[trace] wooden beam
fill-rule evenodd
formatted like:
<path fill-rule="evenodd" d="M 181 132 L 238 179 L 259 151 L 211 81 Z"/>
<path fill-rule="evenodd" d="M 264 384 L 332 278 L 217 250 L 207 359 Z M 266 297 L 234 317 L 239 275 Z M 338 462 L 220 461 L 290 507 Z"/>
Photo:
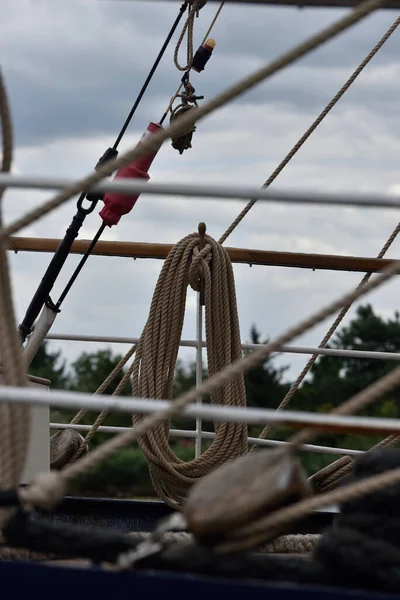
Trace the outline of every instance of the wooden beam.
<path fill-rule="evenodd" d="M 378 272 L 385 268 L 393 261 L 389 259 L 383 259 L 349 256 L 270 251 L 228 247 L 226 248 L 233 263 L 241 263 L 253 265 L 275 266 L 342 271 L 365 272 Z M 165 259 L 173 245 L 156 243 L 134 242 L 99 241 L 93 251 L 93 255 L 150 259 Z M 9 250 L 16 252 L 35 252 L 54 253 L 60 242 L 60 239 L 16 237 L 9 237 Z M 91 240 L 78 240 L 73 243 L 72 254 L 84 254 Z"/>

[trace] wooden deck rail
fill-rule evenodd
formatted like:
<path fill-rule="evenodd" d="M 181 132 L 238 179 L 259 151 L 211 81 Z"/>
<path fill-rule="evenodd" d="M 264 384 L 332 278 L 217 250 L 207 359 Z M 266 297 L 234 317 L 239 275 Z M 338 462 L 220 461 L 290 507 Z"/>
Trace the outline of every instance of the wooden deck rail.
<path fill-rule="evenodd" d="M 253 265 L 275 266 L 342 271 L 367 272 L 378 272 L 386 267 L 393 261 L 389 259 L 383 259 L 349 256 L 272 251 L 240 248 L 232 248 L 226 247 L 233 263 L 241 263 Z M 94 255 L 150 259 L 165 259 L 173 245 L 156 243 L 108 241 L 99 241 L 93 251 Z M 61 240 L 52 238 L 11 237 L 9 241 L 9 250 L 16 252 L 35 252 L 54 253 Z M 72 253 L 83 254 L 86 250 L 90 242 L 89 240 L 76 240 L 72 247 Z"/>

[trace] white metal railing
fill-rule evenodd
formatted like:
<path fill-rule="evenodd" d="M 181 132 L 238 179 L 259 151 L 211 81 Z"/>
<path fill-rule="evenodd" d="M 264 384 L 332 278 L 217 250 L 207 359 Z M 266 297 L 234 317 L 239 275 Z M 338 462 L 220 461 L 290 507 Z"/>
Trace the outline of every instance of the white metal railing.
<path fill-rule="evenodd" d="M 281 346 L 280 353 L 311 354 L 326 355 L 342 357 L 400 361 L 400 353 L 388 352 L 360 351 L 353 350 L 292 346 Z M 180 347 L 190 347 L 196 349 L 196 387 L 202 383 L 202 374 L 203 362 L 202 349 L 206 347 L 206 342 L 202 340 L 203 318 L 203 311 L 200 302 L 200 295 L 197 293 L 196 327 L 196 340 L 181 340 Z M 50 340 L 113 343 L 134 344 L 138 342 L 140 338 L 134 337 L 96 336 L 73 334 L 48 334 L 46 339 Z M 202 451 L 202 439 L 214 439 L 214 433 L 202 431 L 202 416 L 196 416 L 196 430 L 182 430 L 174 429 L 170 430 L 170 437 L 195 438 L 195 457 L 199 456 Z M 325 446 L 307 444 L 302 447 L 302 451 L 327 454 L 356 456 L 363 453 L 363 451 Z M 71 428 L 85 433 L 92 428 L 88 425 L 71 425 L 59 423 L 50 423 L 50 429 L 62 429 Z M 274 440 L 265 440 L 249 437 L 249 443 L 262 446 L 273 447 L 285 445 L 286 442 Z M 115 434 L 127 428 L 102 426 L 97 431 L 110 434 Z M 254 350 L 261 344 L 242 343 L 242 350 Z M 201 405 L 201 398 L 197 398 L 197 403 Z"/>
<path fill-rule="evenodd" d="M 400 352 L 370 351 L 325 348 L 301 346 L 292 346 L 282 345 L 278 353 L 287 353 L 313 355 L 324 355 L 342 357 L 400 361 Z M 103 343 L 130 344 L 132 345 L 138 342 L 139 338 L 133 337 L 99 336 L 59 333 L 61 334 L 48 334 L 45 338 L 49 340 L 68 341 Z M 197 348 L 198 343 L 194 340 L 181 340 L 180 347 L 186 347 Z M 261 344 L 242 343 L 242 350 L 253 350 L 260 347 Z M 201 341 L 202 348 L 206 348 L 206 341 Z M 276 351 L 271 354 L 277 354 Z"/>
<path fill-rule="evenodd" d="M 309 444 L 304 444 L 301 449 L 306 452 L 311 452 L 323 454 L 357 456 L 365 452 L 358 450 Z M 281 447 L 287 445 L 288 442 L 277 440 L 254 438 L 256 437 L 248 437 L 248 442 L 251 444 L 268 447 Z M 50 423 L 50 429 L 73 429 L 80 432 L 87 432 L 91 429 L 91 425 L 79 425 L 81 424 L 72 425 L 64 423 Z M 197 438 L 197 431 L 178 429 L 171 429 L 169 433 L 171 437 L 182 438 Z M 103 433 L 114 434 L 131 429 L 127 427 L 100 426 L 98 431 Z M 202 439 L 214 439 L 215 435 L 213 432 L 201 431 Z"/>
<path fill-rule="evenodd" d="M 309 191 L 297 192 L 250 186 L 228 185 L 215 185 L 157 182 L 147 183 L 136 179 L 121 178 L 112 180 L 105 180 L 91 187 L 90 191 L 102 192 L 109 191 L 124 194 L 145 194 L 169 196 L 182 196 L 186 201 L 195 198 L 217 198 L 221 200 L 243 199 L 247 200 L 252 199 L 260 201 L 301 204 L 318 204 L 322 206 L 342 205 L 347 206 L 356 206 L 376 208 L 400 208 L 400 196 L 393 194 L 354 194 L 345 194 Z M 55 177 L 43 177 L 20 175 L 12 175 L 0 173 L 0 187 L 19 188 L 62 190 L 76 183 L 74 179 Z"/>
<path fill-rule="evenodd" d="M 248 407 L 216 406 L 204 404 L 190 404 L 185 407 L 178 418 L 193 418 L 200 417 L 204 420 L 243 423 L 261 426 L 268 425 L 276 427 L 312 428 L 319 431 L 324 431 L 333 429 L 338 432 L 346 432 L 376 435 L 400 434 L 400 419 L 354 416 L 329 413 L 313 413 L 298 411 L 278 411 L 271 409 Z M 50 390 L 45 394 L 40 390 L 24 387 L 0 386 L 0 402 L 74 409 L 85 408 L 92 411 L 98 411 L 102 410 L 126 413 L 149 414 L 169 408 L 173 402 L 166 400 L 157 400 L 145 398 L 133 398 L 110 396 L 106 395 L 100 396 L 79 392 L 74 392 L 58 390 Z"/>

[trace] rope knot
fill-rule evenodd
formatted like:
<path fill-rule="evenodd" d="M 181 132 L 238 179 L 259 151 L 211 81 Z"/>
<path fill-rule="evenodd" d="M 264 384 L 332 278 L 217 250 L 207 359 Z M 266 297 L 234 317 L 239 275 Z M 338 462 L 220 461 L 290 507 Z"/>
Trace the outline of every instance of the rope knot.
<path fill-rule="evenodd" d="M 207 242 L 204 248 L 200 250 L 200 245 L 194 247 L 192 261 L 189 270 L 189 284 L 192 289 L 197 292 L 200 292 L 201 285 L 201 281 L 205 279 L 205 270 L 209 265 L 211 261 L 212 257 L 212 248 L 209 242 Z"/>

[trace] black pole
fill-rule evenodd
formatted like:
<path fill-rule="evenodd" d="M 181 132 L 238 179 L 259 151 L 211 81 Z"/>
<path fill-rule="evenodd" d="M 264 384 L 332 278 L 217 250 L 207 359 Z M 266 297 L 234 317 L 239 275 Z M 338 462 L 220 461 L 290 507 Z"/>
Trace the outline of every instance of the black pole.
<path fill-rule="evenodd" d="M 49 295 L 60 272 L 70 252 L 73 242 L 77 236 L 87 215 L 94 211 L 100 196 L 93 194 L 87 194 L 81 193 L 77 203 L 77 211 L 53 257 L 30 303 L 23 320 L 19 326 L 19 330 L 23 343 L 31 332 L 34 323 L 45 303 L 56 311 L 68 292 L 85 263 L 99 238 L 105 228 L 104 223 L 100 228 L 91 244 L 65 288 L 56 306 L 50 300 Z M 159 64 L 172 37 L 189 3 L 184 2 L 158 55 L 118 136 L 112 148 L 108 148 L 96 165 L 96 170 L 106 162 L 118 155 L 117 148 Z M 91 204 L 89 208 L 83 208 L 83 202 L 86 197 Z"/>
<path fill-rule="evenodd" d="M 98 240 L 102 234 L 106 226 L 103 222 L 87 249 L 76 268 L 73 274 L 69 280 L 56 304 L 56 309 L 59 309 L 62 303 L 79 274 L 87 260 L 91 254 Z"/>
<path fill-rule="evenodd" d="M 182 17 L 186 10 L 188 3 L 184 2 L 181 7 L 178 15 L 162 47 L 144 84 L 117 138 L 113 147 L 116 150 L 132 118 L 148 86 L 158 66 L 177 27 Z"/>

